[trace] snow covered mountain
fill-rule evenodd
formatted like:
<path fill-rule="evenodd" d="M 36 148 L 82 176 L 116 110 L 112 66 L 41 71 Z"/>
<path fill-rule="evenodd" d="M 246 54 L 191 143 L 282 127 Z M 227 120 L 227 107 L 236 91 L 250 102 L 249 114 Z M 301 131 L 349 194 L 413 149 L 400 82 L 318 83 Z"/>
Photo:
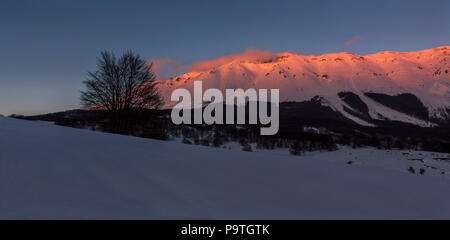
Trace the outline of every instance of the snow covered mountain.
<path fill-rule="evenodd" d="M 393 154 L 374 149 L 369 151 L 359 150 L 350 155 L 344 151 L 302 157 L 266 152 L 247 152 L 191 145 L 61 127 L 42 122 L 36 122 L 0 117 L 0 219 L 381 219 L 446 219 L 450 217 L 448 178 L 427 176 L 429 170 L 423 175 L 406 173 L 406 165 L 400 165 L 403 172 L 389 170 L 399 162 Z M 374 159 L 385 158 L 385 169 L 358 165 L 364 154 Z M 351 165 L 325 160 L 354 161 Z M 421 166 L 418 161 L 410 162 L 414 167 Z M 371 161 L 379 165 L 381 161 Z M 428 164 L 432 159 L 423 161 Z"/>
<path fill-rule="evenodd" d="M 323 104 L 332 108 L 347 118 L 361 125 L 375 126 L 377 120 L 399 121 L 422 126 L 432 126 L 443 123 L 448 123 L 450 114 L 450 46 L 444 46 L 436 48 L 414 52 L 382 52 L 364 56 L 347 53 L 334 53 L 317 56 L 307 56 L 289 52 L 274 54 L 266 52 L 249 52 L 194 64 L 189 72 L 169 79 L 161 80 L 160 88 L 168 103 L 165 107 L 171 107 L 174 103 L 170 101 L 170 93 L 176 88 L 193 89 L 193 81 L 198 80 L 203 81 L 203 88 L 241 88 L 245 89 L 254 88 L 280 89 L 280 101 L 307 101 L 319 95 Z"/>

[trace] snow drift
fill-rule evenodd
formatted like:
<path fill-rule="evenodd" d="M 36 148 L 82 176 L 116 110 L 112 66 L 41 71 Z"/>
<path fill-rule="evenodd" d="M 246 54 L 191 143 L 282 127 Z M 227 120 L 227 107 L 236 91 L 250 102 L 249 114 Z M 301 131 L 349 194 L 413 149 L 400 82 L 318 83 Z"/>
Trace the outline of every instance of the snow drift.
<path fill-rule="evenodd" d="M 324 161 L 313 161 L 306 157 L 280 156 L 263 153 L 254 153 L 180 144 L 167 141 L 160 141 L 54 126 L 47 123 L 26 121 L 0 117 L 0 219 L 380 219 L 450 219 L 450 195 L 448 179 L 420 176 L 392 171 L 329 163 Z"/>

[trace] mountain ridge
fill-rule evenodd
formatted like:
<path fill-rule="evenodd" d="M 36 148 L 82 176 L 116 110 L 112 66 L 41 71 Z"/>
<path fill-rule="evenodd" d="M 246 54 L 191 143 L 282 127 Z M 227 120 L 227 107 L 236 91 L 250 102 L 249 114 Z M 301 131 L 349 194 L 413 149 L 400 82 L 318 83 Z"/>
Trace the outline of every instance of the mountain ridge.
<path fill-rule="evenodd" d="M 344 110 L 352 108 L 338 96 L 340 92 L 351 92 L 357 95 L 368 107 L 370 118 L 379 120 L 385 119 L 410 123 L 422 126 L 433 126 L 436 122 L 449 120 L 450 98 L 450 46 L 443 46 L 435 48 L 412 52 L 397 52 L 387 51 L 366 55 L 351 54 L 346 52 L 340 53 L 329 53 L 321 55 L 304 55 L 288 52 L 273 54 L 266 52 L 256 52 L 235 55 L 198 63 L 187 73 L 167 79 L 160 79 L 160 90 L 166 101 L 165 108 L 170 108 L 175 103 L 170 101 L 170 93 L 177 88 L 185 88 L 192 91 L 194 81 L 202 81 L 204 89 L 210 88 L 231 89 L 241 88 L 245 89 L 252 88 L 280 89 L 280 101 L 307 101 L 317 96 L 322 96 L 324 103 L 361 125 L 373 125 L 368 121 L 350 114 Z M 412 115 L 399 109 L 394 109 L 384 103 L 368 97 L 367 93 L 382 94 L 390 96 L 405 94 L 414 95 L 427 109 L 429 115 L 425 118 Z"/>

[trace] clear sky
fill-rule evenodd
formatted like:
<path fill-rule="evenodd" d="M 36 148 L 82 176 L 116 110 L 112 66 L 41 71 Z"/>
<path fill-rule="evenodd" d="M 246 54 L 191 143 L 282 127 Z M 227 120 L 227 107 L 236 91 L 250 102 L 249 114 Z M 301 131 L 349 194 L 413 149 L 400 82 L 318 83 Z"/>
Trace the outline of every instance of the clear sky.
<path fill-rule="evenodd" d="M 83 89 L 82 83 L 88 71 L 95 70 L 95 61 L 100 51 L 106 49 L 120 53 L 125 50 L 133 50 L 147 59 L 158 59 L 169 58 L 184 64 L 242 52 L 250 48 L 275 52 L 290 51 L 306 54 L 318 54 L 344 51 L 361 54 L 373 53 L 386 50 L 397 51 L 414 51 L 450 44 L 450 0 L 367 0 L 349 0 L 245 1 L 221 0 L 197 1 L 193 0 L 185 1 L 81 0 L 2 0 L 0 6 L 0 114 L 33 114 L 79 108 L 79 91 Z"/>

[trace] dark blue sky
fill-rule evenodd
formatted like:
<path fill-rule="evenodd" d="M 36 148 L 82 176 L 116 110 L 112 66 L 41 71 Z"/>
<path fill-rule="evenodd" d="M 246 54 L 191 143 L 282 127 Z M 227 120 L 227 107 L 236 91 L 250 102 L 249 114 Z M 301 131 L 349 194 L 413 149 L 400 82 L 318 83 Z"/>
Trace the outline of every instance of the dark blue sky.
<path fill-rule="evenodd" d="M 386 50 L 399 51 L 414 51 L 450 44 L 450 0 L 419 1 L 415 0 L 325 1 L 318 0 L 276 1 L 166 1 L 58 0 L 2 0 L 0 4 L 0 114 L 31 114 L 75 108 L 79 107 L 79 91 L 83 89 L 82 83 L 88 71 L 95 70 L 95 60 L 101 50 L 108 49 L 119 53 L 127 49 L 134 50 L 147 59 L 168 57 L 185 64 L 240 52 L 253 48 L 275 52 L 292 51 L 304 54 L 318 54 L 344 51 L 365 54 Z M 348 46 L 344 44 L 352 38 L 358 39 Z"/>

